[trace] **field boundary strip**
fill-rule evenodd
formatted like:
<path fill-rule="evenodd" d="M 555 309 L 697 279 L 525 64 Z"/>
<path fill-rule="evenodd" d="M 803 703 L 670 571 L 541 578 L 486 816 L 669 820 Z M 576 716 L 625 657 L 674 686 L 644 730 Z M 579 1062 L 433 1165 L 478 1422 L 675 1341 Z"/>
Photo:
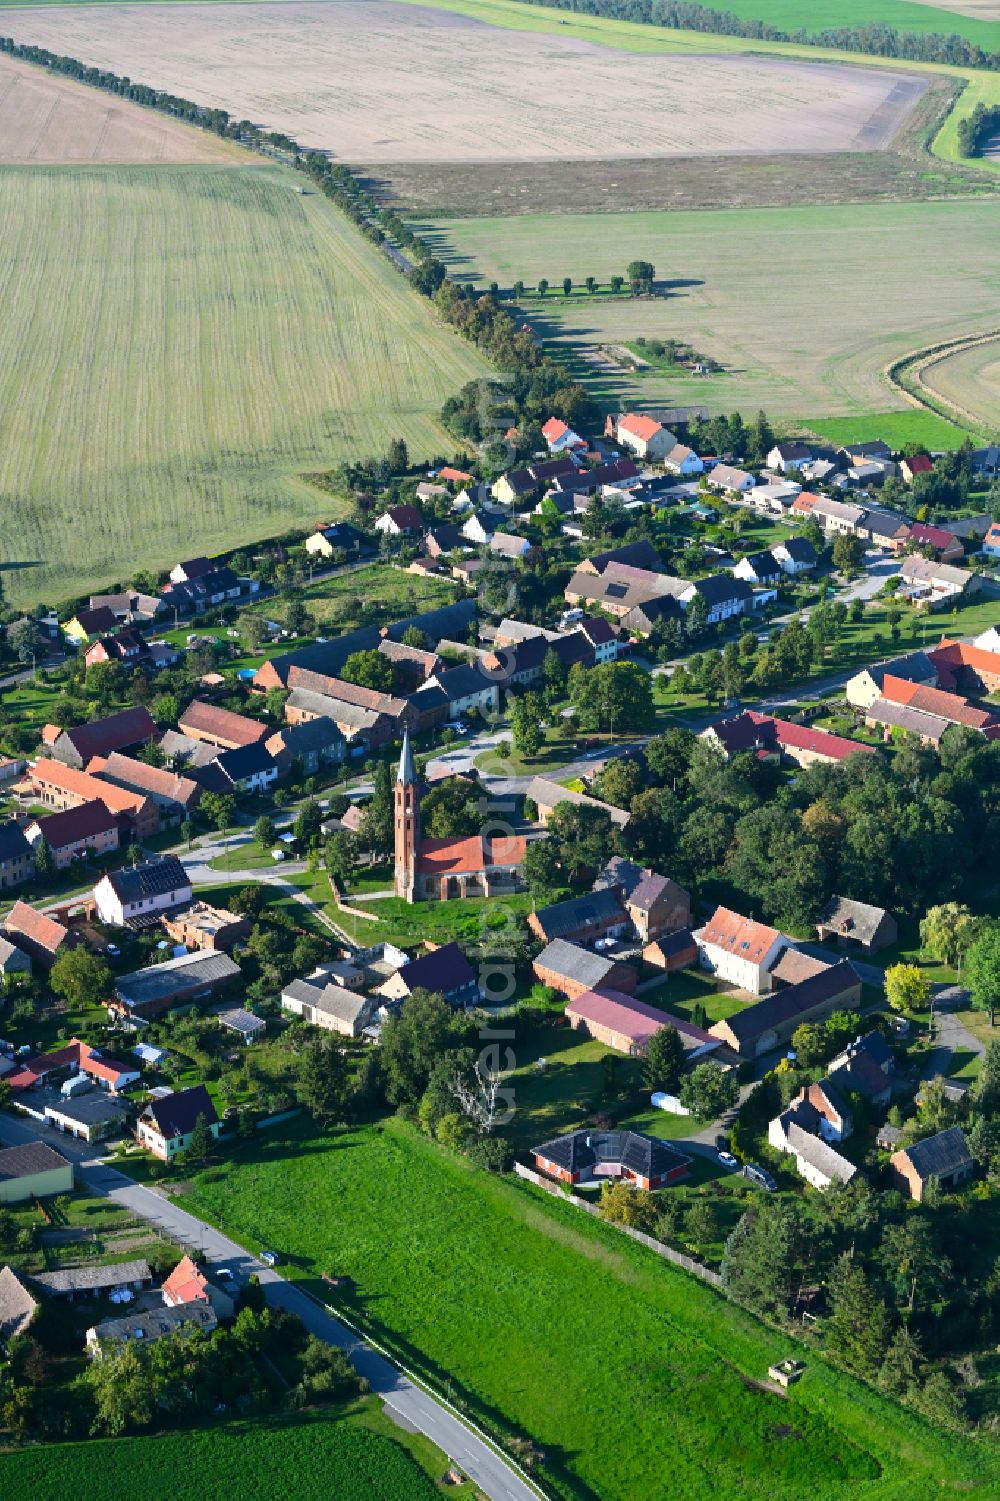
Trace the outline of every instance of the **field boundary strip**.
<path fill-rule="evenodd" d="M 941 416 L 974 434 L 992 431 L 984 419 L 950 398 L 946 397 L 925 381 L 925 373 L 933 366 L 957 354 L 992 343 L 1000 342 L 1000 328 L 973 335 L 961 336 L 910 352 L 891 362 L 884 369 L 884 374 L 892 388 L 911 404 Z"/>

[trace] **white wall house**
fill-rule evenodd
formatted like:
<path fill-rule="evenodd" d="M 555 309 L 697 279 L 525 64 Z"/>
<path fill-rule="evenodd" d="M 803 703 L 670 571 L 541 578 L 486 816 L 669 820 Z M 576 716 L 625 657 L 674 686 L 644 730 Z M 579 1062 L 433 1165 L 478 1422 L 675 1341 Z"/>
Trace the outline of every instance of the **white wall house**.
<path fill-rule="evenodd" d="M 695 451 L 683 444 L 678 443 L 666 454 L 664 462 L 667 469 L 682 476 L 687 477 L 700 475 L 704 470 L 705 464 Z"/>
<path fill-rule="evenodd" d="M 617 442 L 643 460 L 664 461 L 667 455 L 677 444 L 677 437 L 656 420 L 638 413 L 623 414 L 618 420 L 616 428 Z"/>
<path fill-rule="evenodd" d="M 700 966 L 727 982 L 756 995 L 768 994 L 772 988 L 771 969 L 784 949 L 789 946 L 789 940 L 780 932 L 720 906 L 707 924 L 693 935 L 698 946 Z"/>
<path fill-rule="evenodd" d="M 121 928 L 131 919 L 170 911 L 191 901 L 193 894 L 191 883 L 179 861 L 173 857 L 165 857 L 106 873 L 94 887 L 94 897 L 98 915 L 103 923 Z"/>

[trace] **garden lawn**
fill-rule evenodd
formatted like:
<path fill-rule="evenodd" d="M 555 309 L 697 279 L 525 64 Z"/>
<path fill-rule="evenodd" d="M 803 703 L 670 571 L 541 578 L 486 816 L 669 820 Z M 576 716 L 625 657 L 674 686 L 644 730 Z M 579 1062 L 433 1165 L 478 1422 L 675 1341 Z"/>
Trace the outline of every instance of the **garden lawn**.
<path fill-rule="evenodd" d="M 536 1190 L 486 1174 L 428 1142 L 394 1117 L 377 1126 L 319 1137 L 307 1123 L 235 1151 L 220 1176 L 197 1176 L 185 1204 L 258 1246 L 264 1237 L 287 1257 L 289 1274 L 319 1283 L 320 1271 L 348 1274 L 357 1286 L 348 1306 L 410 1360 L 448 1378 L 474 1411 L 533 1436 L 544 1449 L 550 1491 L 576 1500 L 625 1501 L 669 1495 L 688 1501 L 802 1501 L 920 1501 L 944 1487 L 995 1497 L 1000 1480 L 997 1449 L 943 1433 L 810 1355 L 806 1378 L 787 1401 L 755 1388 L 772 1361 L 789 1354 L 789 1337 L 773 1333 L 651 1253 Z"/>
<path fill-rule="evenodd" d="M 458 585 L 451 579 L 416 575 L 383 562 L 373 562 L 360 567 L 340 572 L 304 588 L 297 596 L 320 625 L 379 625 L 454 602 L 459 593 Z M 269 598 L 258 607 L 269 618 L 284 622 L 288 606 L 284 600 Z"/>
<path fill-rule="evenodd" d="M 374 1414 L 370 1427 L 362 1405 L 352 1418 L 287 1421 L 265 1420 L 162 1434 L 155 1438 L 139 1436 L 96 1442 L 34 1447 L 0 1456 L 4 1501 L 29 1501 L 77 1492 L 84 1475 L 87 1501 L 122 1501 L 122 1497 L 171 1497 L 171 1501 L 274 1501 L 275 1496 L 297 1501 L 328 1496 L 340 1501 L 432 1501 L 439 1489 L 399 1443 L 378 1428 L 386 1425 Z"/>
<path fill-rule="evenodd" d="M 329 915 L 362 944 L 392 943 L 412 949 L 425 939 L 441 945 L 455 940 L 465 947 L 484 942 L 491 927 L 506 932 L 508 914 L 514 918 L 519 930 L 523 919 L 531 909 L 531 896 L 523 892 L 460 901 L 408 903 L 397 897 L 366 899 L 360 894 L 348 899 L 361 911 L 370 912 L 377 921 L 367 921 L 339 911 L 331 899 L 328 876 L 320 872 L 292 877 L 295 884 L 324 906 Z"/>

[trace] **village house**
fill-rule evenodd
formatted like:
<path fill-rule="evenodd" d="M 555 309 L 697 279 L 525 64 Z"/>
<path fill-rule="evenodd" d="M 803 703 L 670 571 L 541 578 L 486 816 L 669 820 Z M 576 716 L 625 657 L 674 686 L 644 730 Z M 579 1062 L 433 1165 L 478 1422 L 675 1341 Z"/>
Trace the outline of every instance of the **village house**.
<path fill-rule="evenodd" d="M 691 897 L 685 889 L 669 878 L 645 869 L 638 881 L 625 896 L 624 905 L 639 940 L 644 944 L 673 933 L 689 928 L 691 916 Z"/>
<path fill-rule="evenodd" d="M 697 476 L 704 472 L 705 464 L 695 451 L 678 441 L 667 453 L 664 458 L 664 467 L 668 470 L 685 478 Z"/>
<path fill-rule="evenodd" d="M 688 608 L 695 597 L 701 597 L 707 608 L 707 624 L 717 624 L 753 608 L 754 596 L 751 587 L 744 579 L 725 574 L 716 574 L 691 583 L 678 597 L 683 608 Z"/>
<path fill-rule="evenodd" d="M 638 974 L 632 965 L 591 952 L 561 938 L 557 938 L 548 943 L 532 963 L 533 972 L 539 981 L 573 1000 L 587 991 L 598 990 L 611 990 L 633 994 L 638 985 Z"/>
<path fill-rule="evenodd" d="M 718 748 L 727 759 L 740 754 L 752 753 L 777 760 L 783 755 L 802 767 L 816 763 L 835 764 L 856 753 L 873 754 L 874 748 L 823 729 L 783 720 L 751 710 L 745 710 L 740 714 L 718 721 L 700 733 L 700 737 Z"/>
<path fill-rule="evenodd" d="M 176 825 L 196 808 L 203 790 L 199 783 L 172 770 L 154 766 L 129 756 L 115 752 L 106 758 L 96 758 L 90 765 L 90 771 L 98 780 L 112 784 L 138 796 L 149 798 L 158 809 L 161 828 Z"/>
<path fill-rule="evenodd" d="M 93 855 L 99 856 L 112 853 L 119 848 L 119 821 L 102 800 L 94 800 L 32 821 L 25 829 L 27 839 L 33 847 L 43 840 L 51 852 L 55 869 L 60 871 L 68 868 L 74 860 Z"/>
<path fill-rule="evenodd" d="M 152 856 L 139 864 L 106 873 L 93 889 L 97 912 L 101 920 L 112 927 L 148 926 L 162 914 L 191 901 L 193 893 L 190 879 L 178 859 L 173 855 Z"/>
<path fill-rule="evenodd" d="M 528 927 L 543 944 L 557 937 L 573 942 L 593 944 L 596 940 L 612 935 L 620 935 L 629 928 L 628 918 L 616 897 L 609 891 L 598 891 L 584 894 L 532 911 L 527 918 Z"/>
<path fill-rule="evenodd" d="M 755 485 L 754 476 L 746 471 L 723 463 L 716 463 L 707 474 L 707 483 L 710 488 L 725 493 L 740 494 L 750 491 Z"/>
<path fill-rule="evenodd" d="M 10 1266 L 0 1267 L 0 1346 L 27 1332 L 39 1305 Z"/>
<path fill-rule="evenodd" d="M 49 970 L 63 949 L 77 946 L 84 941 L 80 933 L 70 929 L 38 909 L 18 900 L 3 920 L 3 933 L 6 938 L 44 967 Z"/>
<path fill-rule="evenodd" d="M 145 706 L 137 706 L 97 720 L 59 732 L 51 746 L 51 754 L 55 759 L 82 771 L 94 757 L 105 757 L 116 751 L 123 751 L 140 747 L 158 738 L 157 726 Z"/>
<path fill-rule="evenodd" d="M 900 474 L 906 483 L 911 485 L 918 474 L 929 474 L 933 472 L 933 464 L 927 453 L 922 453 L 902 458 L 899 465 Z"/>
<path fill-rule="evenodd" d="M 867 711 L 867 722 L 873 723 L 879 720 L 878 710 L 887 705 L 905 705 L 913 712 L 928 716 L 934 716 L 947 723 L 962 725 L 972 730 L 985 731 L 995 723 L 995 715 L 987 710 L 978 708 L 961 695 L 898 678 L 887 673 L 883 680 L 881 696 Z"/>
<path fill-rule="evenodd" d="M 122 629 L 115 634 L 101 636 L 86 649 L 84 656 L 86 666 L 90 668 L 100 663 L 115 662 L 130 668 L 150 659 L 150 648 L 145 638 L 134 630 Z"/>
<path fill-rule="evenodd" d="M 216 990 L 238 979 L 240 975 L 240 966 L 224 953 L 209 951 L 183 955 L 151 965 L 117 978 L 114 983 L 115 999 L 108 1004 L 109 1017 L 129 1027 L 136 1027 L 187 1001 L 206 999 Z"/>
<path fill-rule="evenodd" d="M 937 672 L 937 686 L 945 691 L 966 690 L 976 693 L 995 693 L 1000 691 L 1000 650 L 988 650 L 976 643 L 953 641 L 943 637 L 939 646 L 928 654 Z M 1000 649 L 1000 638 L 993 644 Z"/>
<path fill-rule="evenodd" d="M 154 800 L 141 791 L 134 791 L 49 758 L 39 758 L 31 769 L 32 796 L 42 803 L 59 811 L 81 808 L 96 801 L 100 802 L 122 830 L 141 840 L 156 835 L 160 826 L 159 809 Z M 104 765 L 100 757 L 89 765 Z"/>
<path fill-rule="evenodd" d="M 659 1189 L 686 1177 L 691 1159 L 666 1142 L 630 1130 L 602 1131 L 585 1128 L 552 1140 L 530 1150 L 536 1169 L 546 1176 L 571 1185 L 602 1179 L 621 1179 L 647 1191 Z"/>
<path fill-rule="evenodd" d="M 882 695 L 882 686 L 887 676 L 936 687 L 937 681 L 937 670 L 929 655 L 921 650 L 907 655 L 862 668 L 845 686 L 845 694 L 849 703 L 855 708 L 866 709 Z"/>
<path fill-rule="evenodd" d="M 265 749 L 277 764 L 279 776 L 287 776 L 296 762 L 300 764 L 304 776 L 313 776 L 324 766 L 341 764 L 346 754 L 346 743 L 343 735 L 333 720 L 322 717 L 292 725 L 288 723 L 270 734 L 264 743 Z"/>
<path fill-rule="evenodd" d="M 241 794 L 265 793 L 277 783 L 280 773 L 279 764 L 262 743 L 257 743 L 222 751 L 215 758 L 213 763 L 223 774 L 234 790 Z"/>
<path fill-rule="evenodd" d="M 838 534 L 856 535 L 858 524 L 865 514 L 864 507 L 854 503 L 834 500 L 821 495 L 809 497 L 812 502 L 807 513 L 818 522 L 828 536 L 834 536 Z M 798 510 L 797 501 L 792 510 Z"/>
<path fill-rule="evenodd" d="M 99 638 L 102 634 L 114 631 L 119 623 L 117 616 L 107 605 L 78 611 L 76 615 L 61 628 L 68 640 L 78 646 L 85 646 Z"/>
<path fill-rule="evenodd" d="M 169 1308 L 196 1307 L 211 1308 L 217 1318 L 231 1318 L 236 1309 L 232 1297 L 207 1276 L 186 1253 L 162 1284 L 161 1291 L 164 1304 Z"/>
<path fill-rule="evenodd" d="M 475 971 L 456 942 L 452 942 L 445 945 L 432 947 L 425 954 L 408 960 L 380 985 L 377 993 L 387 1001 L 403 1001 L 419 989 L 440 995 L 450 1004 L 456 1007 L 468 1007 L 479 1003 L 481 993 Z"/>
<path fill-rule="evenodd" d="M 772 988 L 770 969 L 789 941 L 778 931 L 719 905 L 708 923 L 694 934 L 699 950 L 699 965 L 714 974 L 718 979 L 757 995 L 767 994 Z"/>
<path fill-rule="evenodd" d="M 843 960 L 798 983 L 775 990 L 760 1001 L 712 1025 L 708 1030 L 744 1058 L 753 1059 L 787 1044 L 796 1028 L 806 1022 L 825 1021 L 835 1010 L 854 1010 L 861 1004 L 861 982 L 849 961 Z"/>
<path fill-rule="evenodd" d="M 980 592 L 983 585 L 983 579 L 980 574 L 918 555 L 905 558 L 900 571 L 900 577 L 912 599 L 926 601 L 932 610 L 947 602 L 969 597 Z"/>
<path fill-rule="evenodd" d="M 423 518 L 420 511 L 413 505 L 404 504 L 391 506 L 377 518 L 374 524 L 375 531 L 383 535 L 392 537 L 407 536 L 420 532 L 423 528 Z"/>
<path fill-rule="evenodd" d="M 214 1138 L 219 1135 L 220 1121 L 205 1085 L 199 1084 L 150 1101 L 140 1115 L 136 1129 L 136 1142 L 162 1161 L 169 1161 L 189 1146 L 197 1122 L 201 1117 Z"/>
<path fill-rule="evenodd" d="M 811 448 L 802 442 L 794 441 L 783 441 L 775 444 L 766 455 L 767 468 L 778 471 L 797 471 L 812 461 L 814 456 Z"/>
<path fill-rule="evenodd" d="M 929 550 L 939 562 L 954 563 L 964 558 L 964 547 L 959 537 L 949 530 L 922 522 L 913 522 L 910 528 L 910 541 L 926 554 Z"/>
<path fill-rule="evenodd" d="M 355 1038 L 374 1022 L 379 1006 L 378 1002 L 343 986 L 329 971 L 329 966 L 321 966 L 306 978 L 293 980 L 287 983 L 281 993 L 281 1008 L 322 1029 Z"/>
<path fill-rule="evenodd" d="M 792 577 L 815 568 L 818 562 L 817 554 L 811 542 L 807 538 L 789 537 L 784 541 L 772 546 L 771 553 L 783 573 Z"/>
<path fill-rule="evenodd" d="M 161 925 L 174 943 L 195 951 L 232 953 L 236 946 L 248 939 L 252 926 L 249 918 L 199 900 L 179 910 L 163 916 Z"/>
<path fill-rule="evenodd" d="M 575 806 L 597 808 L 607 813 L 616 828 L 625 828 L 629 821 L 629 814 L 624 810 L 569 789 L 554 781 L 538 776 L 532 778 L 527 788 L 525 798 L 535 806 L 537 822 L 545 828 L 555 808 L 564 802 Z"/>
<path fill-rule="evenodd" d="M 268 725 L 206 701 L 196 699 L 191 702 L 178 719 L 178 728 L 185 736 L 214 746 L 221 750 L 228 750 L 258 743 L 268 736 Z"/>
<path fill-rule="evenodd" d="M 872 547 L 897 555 L 902 552 L 910 540 L 911 532 L 909 521 L 904 516 L 881 509 L 865 510 L 855 529 L 856 535 Z"/>
<path fill-rule="evenodd" d="M 872 954 L 894 943 L 897 936 L 897 924 L 893 916 L 883 908 L 859 902 L 840 896 L 833 896 L 817 922 L 818 940 L 835 939 L 841 949 L 856 949 L 866 954 Z"/>
<path fill-rule="evenodd" d="M 17 887 L 35 875 L 34 854 L 21 826 L 12 820 L 0 823 L 0 891 Z"/>
<path fill-rule="evenodd" d="M 85 1075 L 100 1088 L 112 1094 L 118 1094 L 140 1080 L 140 1071 L 132 1064 L 128 1064 L 107 1056 L 79 1039 L 73 1038 L 68 1043 L 52 1052 L 38 1055 L 26 1061 L 16 1073 L 9 1076 L 7 1082 L 12 1089 L 23 1090 L 33 1089 L 53 1074 L 64 1073 L 72 1076 L 78 1073 Z"/>
<path fill-rule="evenodd" d="M 306 540 L 305 549 L 310 556 L 328 559 L 341 550 L 348 556 L 356 555 L 361 549 L 364 543 L 364 535 L 347 521 L 333 524 L 318 526 L 316 531 Z"/>
<path fill-rule="evenodd" d="M 751 584 L 768 585 L 780 582 L 783 572 L 782 566 L 772 552 L 766 550 L 748 555 L 739 561 L 732 569 L 734 576 Z"/>
<path fill-rule="evenodd" d="M 952 1191 L 971 1179 L 976 1169 L 963 1132 L 959 1126 L 954 1126 L 895 1152 L 890 1159 L 890 1166 L 897 1186 L 914 1201 L 921 1202 L 929 1186 L 934 1184 L 943 1191 Z"/>
<path fill-rule="evenodd" d="M 550 453 L 557 454 L 586 446 L 585 441 L 564 422 L 553 415 L 544 423 L 541 430 L 543 438 Z"/>
<path fill-rule="evenodd" d="M 988 528 L 982 541 L 982 551 L 985 556 L 991 558 L 1000 557 L 1000 522 L 993 522 Z"/>
<path fill-rule="evenodd" d="M 46 1143 L 32 1142 L 0 1150 L 0 1205 L 8 1205 L 74 1192 L 73 1165 Z"/>
<path fill-rule="evenodd" d="M 208 1335 L 217 1326 L 218 1320 L 212 1309 L 199 1304 L 147 1311 L 139 1311 L 102 1320 L 86 1330 L 86 1351 L 93 1359 L 101 1359 L 106 1350 L 123 1343 L 140 1341 L 145 1344 L 175 1333 L 182 1327 L 193 1327 Z"/>
<path fill-rule="evenodd" d="M 818 1128 L 822 1118 L 807 1101 L 792 1106 L 768 1123 L 768 1143 L 777 1150 L 793 1156 L 799 1173 L 810 1184 L 820 1190 L 849 1183 L 857 1173 L 857 1167 L 841 1154 L 820 1135 Z"/>
<path fill-rule="evenodd" d="M 644 461 L 663 461 L 678 442 L 677 436 L 654 418 L 640 413 L 625 413 L 618 417 L 615 432 L 616 442 Z"/>
<path fill-rule="evenodd" d="M 827 1079 L 844 1096 L 857 1095 L 882 1108 L 888 1107 L 892 1100 L 895 1066 L 892 1053 L 881 1033 L 875 1031 L 857 1038 L 829 1063 Z"/>
<path fill-rule="evenodd" d="M 683 928 L 671 933 L 666 934 L 646 945 L 642 951 L 643 961 L 655 969 L 670 973 L 695 966 L 698 961 L 698 947 L 690 928 Z"/>
<path fill-rule="evenodd" d="M 615 1050 L 631 1056 L 643 1055 L 652 1037 L 666 1026 L 674 1028 L 680 1037 L 685 1050 L 686 1061 L 692 1062 L 718 1050 L 723 1045 L 718 1038 L 684 1020 L 613 989 L 604 988 L 587 991 L 567 1002 L 564 1015 L 572 1028 Z"/>

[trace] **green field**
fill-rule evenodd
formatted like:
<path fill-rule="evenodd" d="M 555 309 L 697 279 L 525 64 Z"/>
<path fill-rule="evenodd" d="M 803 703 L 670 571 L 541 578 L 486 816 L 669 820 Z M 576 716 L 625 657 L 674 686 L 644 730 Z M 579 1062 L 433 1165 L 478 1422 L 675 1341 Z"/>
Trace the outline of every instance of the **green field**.
<path fill-rule="evenodd" d="M 960 446 L 967 433 L 933 412 L 910 408 L 904 411 L 874 412 L 861 417 L 809 419 L 810 430 L 834 443 L 841 444 L 864 441 L 874 433 L 895 449 L 901 449 L 912 443 L 921 443 L 933 450 Z"/>
<path fill-rule="evenodd" d="M 329 509 L 295 474 L 385 450 L 390 437 L 402 435 L 418 457 L 452 447 L 434 420 L 444 398 L 485 368 L 475 351 L 442 325 L 385 259 L 319 194 L 297 195 L 293 174 L 277 167 L 161 167 L 13 168 L 0 171 L 0 293 L 5 311 L 0 341 L 0 405 L 4 413 L 4 440 L 0 447 L 0 541 L 5 593 L 16 602 L 54 600 L 129 576 L 135 567 L 168 565 L 196 545 L 205 554 L 312 521 Z"/>
<path fill-rule="evenodd" d="M 264 1238 L 290 1259 L 290 1274 L 312 1279 L 331 1268 L 356 1279 L 353 1314 L 371 1320 L 410 1361 L 437 1371 L 477 1411 L 532 1435 L 545 1451 L 549 1489 L 574 1501 L 631 1501 L 669 1495 L 685 1501 L 800 1501 L 807 1495 L 818 1501 L 922 1501 L 942 1487 L 995 1497 L 1000 1477 L 997 1450 L 945 1434 L 808 1355 L 808 1375 L 787 1402 L 751 1385 L 790 1344 L 650 1253 L 538 1192 L 495 1178 L 434 1147 L 397 1119 L 378 1126 L 318 1139 L 310 1125 L 236 1151 L 218 1180 L 196 1179 L 186 1204 L 258 1246 Z"/>
<path fill-rule="evenodd" d="M 651 372 L 635 379 L 622 370 L 595 377 L 608 394 L 639 404 L 699 402 L 717 410 L 765 408 L 772 417 L 791 421 L 865 415 L 907 405 L 883 377 L 883 366 L 914 347 L 982 328 L 986 310 L 993 305 L 1000 262 L 997 207 L 989 201 L 964 201 L 701 212 L 522 216 L 440 221 L 433 226 L 462 279 L 496 280 L 507 289 L 519 278 L 533 287 L 544 276 L 556 287 L 567 274 L 577 283 L 590 274 L 604 281 L 635 256 L 652 260 L 669 294 L 655 299 L 567 299 L 555 294 L 531 303 L 532 315 L 571 359 L 585 346 L 633 341 L 639 336 L 679 339 L 720 362 L 724 375 L 680 378 Z"/>
<path fill-rule="evenodd" d="M 153 1438 L 138 1437 L 41 1447 L 0 1455 L 4 1501 L 29 1501 L 68 1494 L 82 1487 L 89 1501 L 116 1501 L 143 1496 L 152 1501 L 168 1496 L 176 1501 L 274 1501 L 277 1497 L 307 1501 L 328 1496 L 346 1501 L 430 1501 L 440 1494 L 435 1484 L 397 1442 L 360 1424 L 332 1420 L 290 1423 L 264 1421 L 166 1434 Z"/>

